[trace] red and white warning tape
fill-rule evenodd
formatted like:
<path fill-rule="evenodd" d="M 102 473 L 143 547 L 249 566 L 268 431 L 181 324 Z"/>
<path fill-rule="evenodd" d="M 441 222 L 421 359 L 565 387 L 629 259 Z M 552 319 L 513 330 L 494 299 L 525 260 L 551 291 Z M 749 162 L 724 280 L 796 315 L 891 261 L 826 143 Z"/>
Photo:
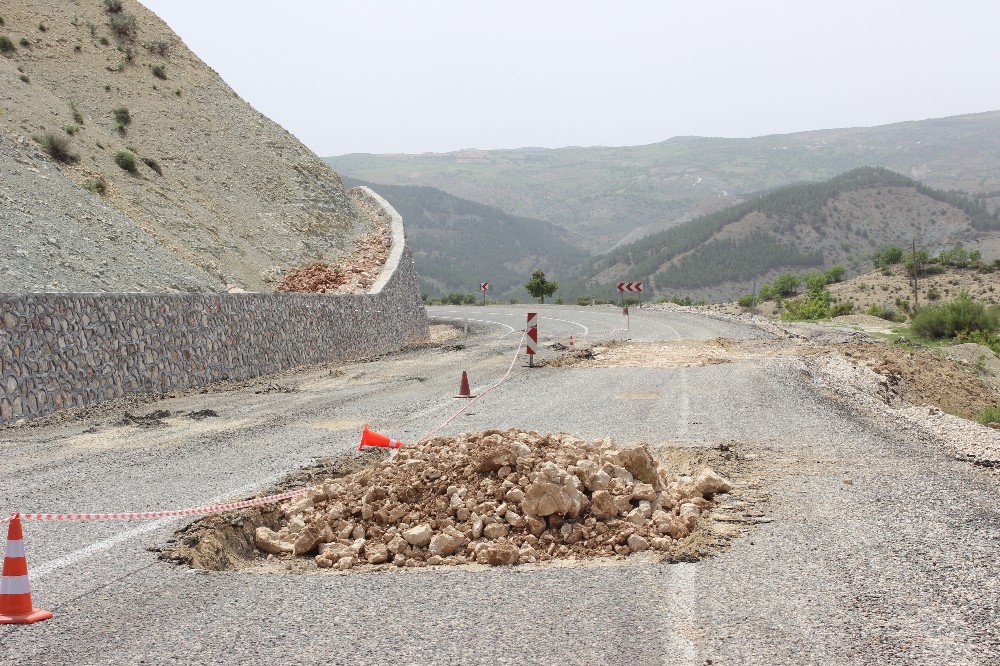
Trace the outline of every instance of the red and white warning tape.
<path fill-rule="evenodd" d="M 461 408 L 457 410 L 436 426 L 423 435 L 416 443 L 421 443 L 430 439 L 438 432 L 450 423 L 472 405 L 497 388 L 502 384 L 508 380 L 520 354 L 527 332 L 522 330 L 522 335 L 517 345 L 516 350 L 509 366 L 505 374 L 495 383 L 480 393 L 474 398 L 462 404 Z"/>
<path fill-rule="evenodd" d="M 295 490 L 273 495 L 246 500 L 215 505 L 158 511 L 109 513 L 19 513 L 22 520 L 56 521 L 92 521 L 115 520 L 135 520 L 210 514 L 226 512 L 239 509 L 276 503 L 282 501 L 303 495 L 307 492 L 308 488 L 301 488 Z M 10 516 L 0 518 L 0 525 L 9 522 L 14 514 Z"/>

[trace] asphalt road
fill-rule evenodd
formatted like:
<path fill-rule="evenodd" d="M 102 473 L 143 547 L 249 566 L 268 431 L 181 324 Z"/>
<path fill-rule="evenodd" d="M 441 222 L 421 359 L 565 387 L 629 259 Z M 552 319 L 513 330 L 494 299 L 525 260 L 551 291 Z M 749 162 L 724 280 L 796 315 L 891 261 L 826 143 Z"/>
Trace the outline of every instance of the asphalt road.
<path fill-rule="evenodd" d="M 793 360 L 773 359 L 682 369 L 515 368 L 512 379 L 450 425 L 446 432 L 513 426 L 653 443 L 733 440 L 771 471 L 767 519 L 724 552 L 696 563 L 672 564 L 632 560 L 610 565 L 487 570 L 425 569 L 350 575 L 311 574 L 205 573 L 161 562 L 147 548 L 165 543 L 181 520 L 127 523 L 24 523 L 35 605 L 55 612 L 55 619 L 32 626 L 0 626 L 0 664 L 220 663 L 225 664 L 489 663 L 736 664 L 1000 663 L 999 484 L 988 472 L 860 421 L 816 392 Z M 528 307 L 500 307 L 430 308 L 431 316 L 476 319 L 482 330 L 462 341 L 465 349 L 415 349 L 374 362 L 343 365 L 340 373 L 311 369 L 272 380 L 293 392 L 260 392 L 267 382 L 247 388 L 190 395 L 136 408 L 172 410 L 167 427 L 143 429 L 117 424 L 120 414 L 0 432 L 0 510 L 87 512 L 175 508 L 248 494 L 317 457 L 354 449 L 364 422 L 404 441 L 416 439 L 452 411 L 460 370 L 468 370 L 475 390 L 506 371 Z M 635 311 L 627 336 L 643 340 L 755 336 L 751 329 L 689 314 Z M 542 342 L 599 339 L 622 321 L 617 309 L 538 306 Z M 217 410 L 220 418 L 195 421 L 182 414 L 204 408 Z"/>

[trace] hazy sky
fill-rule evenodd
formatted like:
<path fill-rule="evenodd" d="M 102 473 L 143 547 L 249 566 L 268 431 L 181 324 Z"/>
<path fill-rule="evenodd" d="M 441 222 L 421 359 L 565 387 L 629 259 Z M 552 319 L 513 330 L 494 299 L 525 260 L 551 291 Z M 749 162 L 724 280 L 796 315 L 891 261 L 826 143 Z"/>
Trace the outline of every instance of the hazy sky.
<path fill-rule="evenodd" d="M 351 1 L 143 0 L 243 97 L 320 154 L 446 151 L 463 148 L 643 144 L 679 135 L 748 136 L 832 127 L 865 125 L 1000 109 L 1000 2 L 963 0 L 847 1 L 700 0 L 639 2 L 532 0 L 355 0 Z"/>

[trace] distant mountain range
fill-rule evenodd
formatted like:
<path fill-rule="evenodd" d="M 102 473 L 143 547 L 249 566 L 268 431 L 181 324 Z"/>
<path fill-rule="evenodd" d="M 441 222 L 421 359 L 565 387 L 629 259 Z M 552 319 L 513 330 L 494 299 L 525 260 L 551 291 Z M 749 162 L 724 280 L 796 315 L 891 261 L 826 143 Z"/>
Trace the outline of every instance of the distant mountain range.
<path fill-rule="evenodd" d="M 340 173 L 380 183 L 425 185 L 517 215 L 550 222 L 567 229 L 566 241 L 591 252 L 599 252 L 736 203 L 757 192 L 804 181 L 820 181 L 864 165 L 885 167 L 944 190 L 959 189 L 974 193 L 1000 191 L 1000 110 L 983 113 L 862 128 L 834 129 L 744 139 L 679 137 L 655 144 L 629 147 L 575 147 L 558 149 L 468 150 L 440 154 L 396 155 L 351 154 L 326 159 Z"/>

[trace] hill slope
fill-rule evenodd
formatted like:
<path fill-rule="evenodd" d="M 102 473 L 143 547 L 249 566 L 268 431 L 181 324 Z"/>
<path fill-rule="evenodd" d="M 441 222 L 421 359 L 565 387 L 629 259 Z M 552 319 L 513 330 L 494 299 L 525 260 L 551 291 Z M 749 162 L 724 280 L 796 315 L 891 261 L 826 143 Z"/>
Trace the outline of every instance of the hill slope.
<path fill-rule="evenodd" d="M 427 185 L 519 215 L 546 220 L 582 234 L 586 247 L 599 252 L 624 239 L 630 240 L 738 201 L 740 196 L 796 182 L 821 180 L 863 165 L 885 166 L 942 189 L 961 189 L 974 192 L 1000 189 L 1000 111 L 866 128 L 833 129 L 744 139 L 681 137 L 646 146 L 499 150 L 470 150 L 439 154 L 403 155 L 344 155 L 326 160 L 342 173 L 379 182 Z"/>
<path fill-rule="evenodd" d="M 338 176 L 291 135 L 245 103 L 160 20 L 135 0 L 124 0 L 121 11 L 110 11 L 102 0 L 70 2 L 7 0 L 0 9 L 4 24 L 0 30 L 9 45 L 0 56 L 0 129 L 19 138 L 43 140 L 48 133 L 67 144 L 66 151 L 76 158 L 59 165 L 59 172 L 78 186 L 104 184 L 104 200 L 163 250 L 148 258 L 150 272 L 164 276 L 175 270 L 199 273 L 198 288 L 224 288 L 228 281 L 252 290 L 273 287 L 274 268 L 302 263 L 304 258 L 322 257 L 334 260 L 353 251 L 354 240 L 364 231 L 361 219 L 347 198 Z M 146 258 L 146 244 L 128 242 L 106 238 L 101 247 L 107 257 Z M 58 267 L 74 260 L 55 238 L 47 282 L 74 281 Z M 133 156 L 136 170 L 131 174 L 116 162 L 124 151 Z M 44 203 L 47 189 L 44 182 L 18 184 L 37 186 L 36 201 Z M 184 289 L 193 285 L 182 280 L 163 287 Z M 31 284 L 7 283 L 4 289 L 29 289 Z M 68 210 L 65 214 L 83 224 L 81 217 Z"/>
<path fill-rule="evenodd" d="M 513 216 L 491 207 L 465 200 L 427 186 L 392 186 L 363 182 L 345 176 L 345 186 L 369 185 L 394 206 L 406 222 L 409 245 L 413 253 L 415 267 L 425 292 L 434 296 L 453 291 L 476 293 L 480 281 L 490 281 L 493 290 L 490 296 L 526 298 L 527 294 L 523 287 L 533 270 L 540 268 L 558 280 L 588 257 L 563 239 L 570 234 L 550 223 Z"/>
<path fill-rule="evenodd" d="M 607 294 L 611 284 L 621 279 L 644 279 L 660 293 L 682 292 L 704 298 L 730 298 L 748 290 L 751 279 L 766 280 L 778 273 L 843 264 L 855 272 L 866 268 L 873 251 L 888 245 L 908 246 L 914 238 L 922 248 L 934 251 L 963 243 L 983 246 L 987 254 L 998 251 L 1000 220 L 977 200 L 937 190 L 885 169 L 861 167 L 824 182 L 790 186 L 752 198 L 746 202 L 657 233 L 596 258 L 579 272 L 582 279 L 566 285 L 569 291 Z"/>

